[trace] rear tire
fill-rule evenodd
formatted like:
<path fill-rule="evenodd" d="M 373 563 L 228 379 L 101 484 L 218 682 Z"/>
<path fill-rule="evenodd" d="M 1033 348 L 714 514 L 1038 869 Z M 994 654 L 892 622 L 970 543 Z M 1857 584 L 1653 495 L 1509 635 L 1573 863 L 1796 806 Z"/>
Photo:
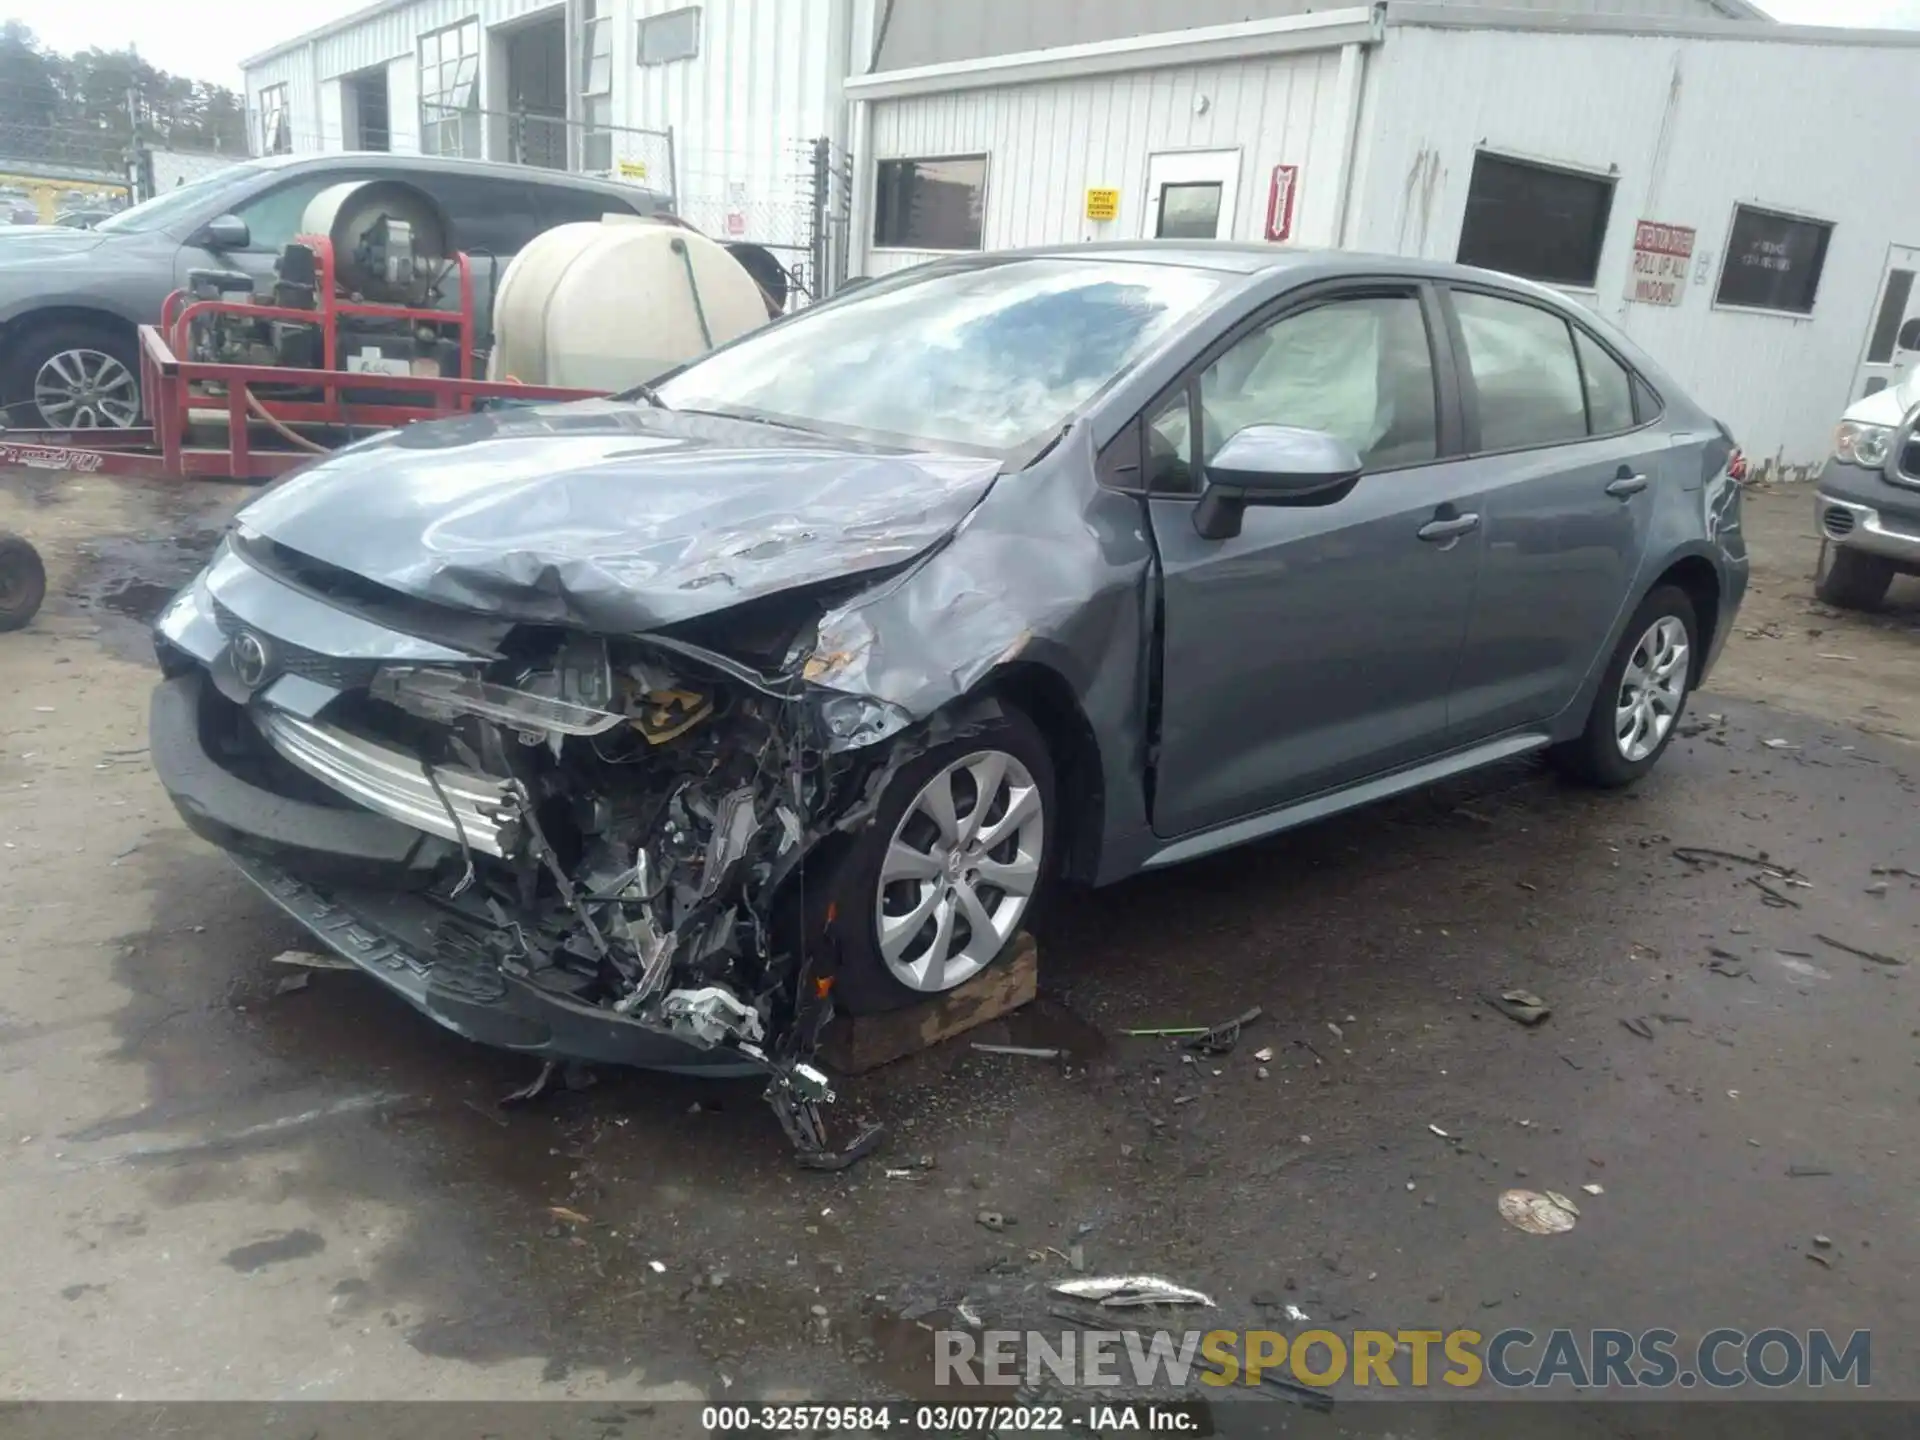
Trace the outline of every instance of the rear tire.
<path fill-rule="evenodd" d="M 1548 751 L 1549 760 L 1572 779 L 1601 788 L 1622 788 L 1638 781 L 1657 763 L 1676 731 L 1691 690 L 1699 648 L 1698 623 L 1691 597 L 1677 586 L 1662 585 L 1650 593 L 1635 612 L 1602 676 L 1585 729 L 1580 736 Z"/>
<path fill-rule="evenodd" d="M 72 321 L 35 324 L 28 320 L 8 339 L 8 357 L 0 374 L 0 394 L 5 395 L 7 422 L 11 427 L 52 429 L 125 428 L 139 424 L 143 408 L 139 387 L 139 365 L 133 336 L 104 323 Z"/>
<path fill-rule="evenodd" d="M 841 1008 L 855 1014 L 893 1011 L 944 994 L 1006 958 L 1045 894 L 1059 837 L 1052 759 L 1039 729 L 1023 713 L 1007 708 L 966 736 L 935 747 L 903 766 L 886 786 L 871 822 L 840 855 L 822 907 L 835 971 L 834 997 Z"/>
<path fill-rule="evenodd" d="M 1829 543 L 1826 550 L 1826 559 L 1816 580 L 1816 595 L 1825 602 L 1841 608 L 1873 612 L 1881 607 L 1897 570 L 1889 560 L 1845 546 Z"/>
<path fill-rule="evenodd" d="M 44 598 L 46 583 L 45 570 L 39 553 L 23 537 L 0 532 L 0 632 L 17 630 L 26 626 L 37 612 Z"/>

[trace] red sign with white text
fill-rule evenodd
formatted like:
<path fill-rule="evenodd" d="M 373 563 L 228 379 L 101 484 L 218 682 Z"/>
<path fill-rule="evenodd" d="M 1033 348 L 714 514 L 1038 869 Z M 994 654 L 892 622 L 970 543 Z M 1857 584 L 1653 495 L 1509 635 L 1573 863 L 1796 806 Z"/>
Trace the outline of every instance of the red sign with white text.
<path fill-rule="evenodd" d="M 1678 306 L 1684 296 L 1696 240 L 1696 229 L 1644 221 L 1637 222 L 1625 299 L 1634 302 L 1666 306 Z"/>
<path fill-rule="evenodd" d="M 1268 241 L 1286 241 L 1291 239 L 1298 186 L 1299 166 L 1290 164 L 1278 164 L 1272 170 L 1265 234 Z"/>

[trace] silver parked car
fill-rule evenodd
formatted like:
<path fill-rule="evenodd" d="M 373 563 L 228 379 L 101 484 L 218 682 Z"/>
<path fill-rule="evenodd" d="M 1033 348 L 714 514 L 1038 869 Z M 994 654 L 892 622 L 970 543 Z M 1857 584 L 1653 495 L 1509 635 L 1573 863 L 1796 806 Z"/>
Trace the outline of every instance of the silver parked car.
<path fill-rule="evenodd" d="M 1459 266 L 1246 246 L 1162 243 L 982 255 L 918 267 L 768 327 L 624 397 L 415 425 L 321 459 L 244 510 L 210 566 L 160 617 L 154 765 L 187 820 L 323 941 L 461 1034 L 528 1052 L 674 1068 L 741 1064 L 802 1078 L 824 1001 L 875 1011 L 950 990 L 996 962 L 1057 880 L 1109 884 L 1528 751 L 1602 786 L 1628 785 L 1653 768 L 1731 625 L 1748 579 L 1731 437 L 1628 340 L 1548 289 Z"/>
<path fill-rule="evenodd" d="M 477 289 L 489 287 L 491 271 L 542 230 L 570 221 L 597 220 L 610 210 L 650 216 L 668 207 L 664 198 L 631 185 L 527 167 L 382 152 L 261 158 L 226 167 L 86 226 L 28 224 L 0 230 L 0 399 L 6 424 L 14 428 L 124 428 L 140 423 L 141 408 L 135 340 L 137 325 L 158 323 L 163 302 L 196 269 L 234 270 L 270 282 L 278 254 L 297 235 L 306 206 L 322 189 L 347 181 L 383 178 L 406 180 L 433 195 L 450 215 L 455 243 L 483 259 Z"/>

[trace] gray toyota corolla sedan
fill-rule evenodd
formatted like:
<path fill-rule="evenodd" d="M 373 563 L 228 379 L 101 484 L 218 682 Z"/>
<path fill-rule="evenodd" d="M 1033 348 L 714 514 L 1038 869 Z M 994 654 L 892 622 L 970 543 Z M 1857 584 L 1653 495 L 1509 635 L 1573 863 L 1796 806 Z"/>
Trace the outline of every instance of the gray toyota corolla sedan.
<path fill-rule="evenodd" d="M 619 399 L 516 409 L 386 433 L 320 460 L 243 510 L 207 569 L 160 618 L 152 756 L 182 815 L 318 938 L 457 1032 L 530 1053 L 674 1068 L 758 1067 L 805 1100 L 823 1084 L 806 1061 L 825 1013 L 889 1008 L 955 987 L 999 959 L 1051 884 L 1117 882 L 1530 750 L 1599 785 L 1628 785 L 1651 770 L 1731 625 L 1747 579 L 1732 438 L 1623 335 L 1547 289 L 1459 266 L 1229 245 L 1159 243 L 977 256 L 924 266 L 799 314 Z"/>

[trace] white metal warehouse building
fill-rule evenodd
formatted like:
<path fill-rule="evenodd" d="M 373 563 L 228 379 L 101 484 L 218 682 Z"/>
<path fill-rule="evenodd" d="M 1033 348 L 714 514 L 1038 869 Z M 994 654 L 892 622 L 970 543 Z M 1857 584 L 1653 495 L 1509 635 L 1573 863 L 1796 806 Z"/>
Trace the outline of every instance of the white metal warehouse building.
<path fill-rule="evenodd" d="M 1920 310 L 1920 154 L 1908 122 L 1920 34 L 1776 26 L 1743 0 L 1542 0 L 1500 7 L 1389 3 L 1310 11 L 1295 0 L 709 0 L 393 0 L 249 62 L 247 85 L 267 149 L 365 146 L 368 76 L 385 76 L 383 148 L 440 150 L 635 173 L 617 150 L 654 143 L 637 130 L 672 131 L 672 186 L 683 214 L 710 230 L 780 243 L 796 238 L 811 136 L 850 157 L 844 270 L 877 275 L 950 253 L 1084 239 L 1199 235 L 1467 260 L 1552 282 L 1628 330 L 1764 459 L 1817 464 L 1841 409 L 1920 356 L 1898 344 Z M 528 106 L 525 77 L 541 55 L 561 81 L 546 102 L 570 138 L 535 156 L 504 117 Z M 588 142 L 594 121 L 637 132 Z"/>

